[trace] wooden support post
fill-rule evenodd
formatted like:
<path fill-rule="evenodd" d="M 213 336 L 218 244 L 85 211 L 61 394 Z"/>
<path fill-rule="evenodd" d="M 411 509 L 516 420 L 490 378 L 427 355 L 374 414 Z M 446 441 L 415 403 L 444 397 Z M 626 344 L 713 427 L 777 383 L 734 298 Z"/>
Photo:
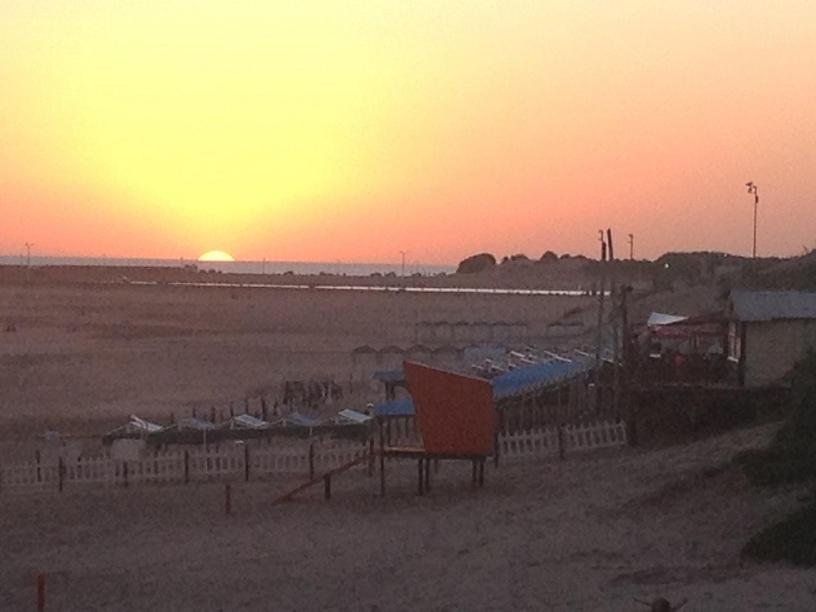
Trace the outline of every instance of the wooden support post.
<path fill-rule="evenodd" d="M 423 482 L 424 478 L 423 467 L 423 459 L 420 457 L 417 464 L 418 468 L 418 495 L 422 496 L 424 492 Z"/>
<path fill-rule="evenodd" d="M 34 454 L 35 459 L 36 457 L 37 463 L 37 482 L 42 482 L 42 474 L 40 471 L 40 451 L 35 451 Z"/>
<path fill-rule="evenodd" d="M 58 490 L 60 493 L 63 492 L 63 485 L 65 468 L 64 463 L 62 457 L 58 457 Z"/>
<path fill-rule="evenodd" d="M 472 486 L 476 487 L 477 479 L 477 461 L 476 459 L 472 459 Z"/>
<path fill-rule="evenodd" d="M 324 498 L 328 501 L 331 497 L 331 474 L 326 474 L 324 477 Z"/>
<path fill-rule="evenodd" d="M 127 461 L 122 461 L 123 486 L 128 489 L 128 465 Z"/>
<path fill-rule="evenodd" d="M 484 483 L 484 474 L 485 458 L 481 458 L 479 461 L 479 468 L 478 483 L 480 487 L 482 487 Z"/>
<path fill-rule="evenodd" d="M 315 473 L 314 450 L 314 441 L 310 440 L 308 457 L 309 469 L 309 479 L 314 481 Z"/>
<path fill-rule="evenodd" d="M 564 437 L 563 424 L 559 422 L 557 431 L 558 437 L 558 445 L 559 459 L 563 460 L 565 454 L 564 441 Z"/>
<path fill-rule="evenodd" d="M 374 472 L 374 463 L 375 459 L 374 448 L 374 438 L 370 432 L 369 436 L 368 447 L 369 458 L 368 456 L 368 464 L 367 471 L 368 477 L 372 477 Z"/>
<path fill-rule="evenodd" d="M 246 440 L 244 443 L 244 473 L 245 481 L 250 481 L 250 454 L 249 445 Z"/>
<path fill-rule="evenodd" d="M 424 487 L 425 491 L 431 491 L 430 478 L 430 466 L 431 460 L 426 458 L 424 461 Z"/>
<path fill-rule="evenodd" d="M 231 514 L 231 484 L 226 482 L 224 492 L 225 496 L 224 501 L 224 508 L 226 516 Z"/>
<path fill-rule="evenodd" d="M 261 410 L 262 418 L 265 422 L 267 419 L 267 406 L 266 401 L 264 396 L 261 396 Z"/>
<path fill-rule="evenodd" d="M 385 461 L 383 429 L 382 420 L 379 416 L 378 421 L 380 444 L 380 484 L 381 496 L 385 498 L 386 490 Z"/>
<path fill-rule="evenodd" d="M 184 454 L 184 482 L 185 484 L 189 483 L 190 468 L 189 455 L 189 451 L 185 449 Z"/>
<path fill-rule="evenodd" d="M 41 573 L 37 575 L 37 612 L 44 612 L 46 605 L 46 575 Z"/>

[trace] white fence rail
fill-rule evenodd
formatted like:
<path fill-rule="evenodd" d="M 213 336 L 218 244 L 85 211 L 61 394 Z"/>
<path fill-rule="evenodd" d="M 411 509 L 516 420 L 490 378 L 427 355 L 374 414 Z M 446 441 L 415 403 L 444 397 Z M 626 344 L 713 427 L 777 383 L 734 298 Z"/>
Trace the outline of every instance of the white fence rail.
<path fill-rule="evenodd" d="M 505 434 L 499 437 L 500 457 L 504 460 L 511 460 L 550 456 L 597 449 L 623 446 L 627 444 L 626 424 L 622 421 L 604 421 L 593 423 L 536 429 L 524 432 Z"/>
<path fill-rule="evenodd" d="M 109 486 L 128 486 L 139 483 L 174 483 L 219 480 L 257 479 L 277 474 L 285 474 L 306 476 L 339 467 L 368 453 L 368 445 L 344 441 L 332 441 L 287 447 L 277 447 L 272 445 L 224 444 L 216 446 L 159 451 L 137 460 L 116 460 L 110 457 L 84 458 L 68 461 L 60 459 L 46 462 L 0 465 L 0 494 L 61 491 L 84 485 Z M 499 452 L 501 461 L 531 459 L 603 448 L 624 446 L 627 442 L 625 422 L 616 421 L 558 427 L 499 435 Z M 365 469 L 364 463 L 357 469 Z"/>

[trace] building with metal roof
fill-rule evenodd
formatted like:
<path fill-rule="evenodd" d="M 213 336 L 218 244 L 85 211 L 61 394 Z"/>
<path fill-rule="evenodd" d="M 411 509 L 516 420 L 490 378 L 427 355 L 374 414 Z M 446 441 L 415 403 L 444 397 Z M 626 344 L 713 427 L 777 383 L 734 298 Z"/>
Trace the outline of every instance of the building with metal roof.
<path fill-rule="evenodd" d="M 757 387 L 785 384 L 788 376 L 797 362 L 801 360 L 809 350 L 816 350 L 816 292 L 782 291 L 759 291 L 733 290 L 730 295 L 727 314 L 729 320 L 728 339 L 728 355 L 740 386 Z"/>
<path fill-rule="evenodd" d="M 816 292 L 792 291 L 763 291 L 733 290 L 730 296 L 730 311 L 734 319 L 745 322 L 759 322 L 779 320 L 816 319 Z"/>

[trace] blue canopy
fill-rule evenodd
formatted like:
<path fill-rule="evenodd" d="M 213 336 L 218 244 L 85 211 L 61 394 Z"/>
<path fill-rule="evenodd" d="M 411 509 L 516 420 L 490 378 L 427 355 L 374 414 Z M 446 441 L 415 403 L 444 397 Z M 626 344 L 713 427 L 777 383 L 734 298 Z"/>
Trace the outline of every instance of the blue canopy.
<path fill-rule="evenodd" d="M 404 382 L 405 378 L 403 370 L 401 369 L 389 370 L 379 370 L 372 373 L 372 378 L 383 383 L 393 382 L 397 383 Z"/>
<path fill-rule="evenodd" d="M 594 362 L 591 358 L 570 360 L 553 360 L 519 368 L 509 371 L 490 380 L 493 387 L 494 400 L 499 400 L 523 393 L 556 385 L 583 375 L 591 370 Z M 376 405 L 373 412 L 377 416 L 391 417 L 412 416 L 416 413 L 411 398 L 403 398 Z"/>
<path fill-rule="evenodd" d="M 526 367 L 515 369 L 500 375 L 492 379 L 494 399 L 501 399 L 535 389 L 548 387 L 578 377 L 591 369 L 593 363 L 589 360 L 573 361 L 565 361 L 556 360 L 548 362 L 540 363 Z"/>
<path fill-rule="evenodd" d="M 374 406 L 374 413 L 376 416 L 391 417 L 414 416 L 415 412 L 413 401 L 409 398 L 402 398 Z"/>
<path fill-rule="evenodd" d="M 284 421 L 286 425 L 289 425 L 305 427 L 315 427 L 320 425 L 320 420 L 301 414 L 297 412 L 293 412 L 285 417 Z"/>

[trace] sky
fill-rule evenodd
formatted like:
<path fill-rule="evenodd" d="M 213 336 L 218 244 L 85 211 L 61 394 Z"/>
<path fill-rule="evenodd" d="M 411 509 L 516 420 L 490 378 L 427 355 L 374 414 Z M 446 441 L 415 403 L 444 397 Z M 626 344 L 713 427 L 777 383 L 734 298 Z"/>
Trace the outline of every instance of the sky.
<path fill-rule="evenodd" d="M 244 260 L 397 262 L 405 250 L 409 261 L 450 264 L 476 252 L 541 254 L 547 250 L 598 256 L 597 229 L 612 227 L 620 251 L 632 232 L 636 257 L 655 257 L 672 250 L 712 250 L 751 254 L 753 200 L 743 185 L 750 179 L 759 185 L 758 254 L 795 256 L 816 243 L 816 2 L 747 2 L 743 0 L 638 2 L 435 0 L 276 1 L 144 0 L 137 2 L 90 0 L 1 0 L 0 17 L 0 253 L 19 254 L 32 241 L 35 253 L 51 255 L 192 258 L 216 248 Z"/>

